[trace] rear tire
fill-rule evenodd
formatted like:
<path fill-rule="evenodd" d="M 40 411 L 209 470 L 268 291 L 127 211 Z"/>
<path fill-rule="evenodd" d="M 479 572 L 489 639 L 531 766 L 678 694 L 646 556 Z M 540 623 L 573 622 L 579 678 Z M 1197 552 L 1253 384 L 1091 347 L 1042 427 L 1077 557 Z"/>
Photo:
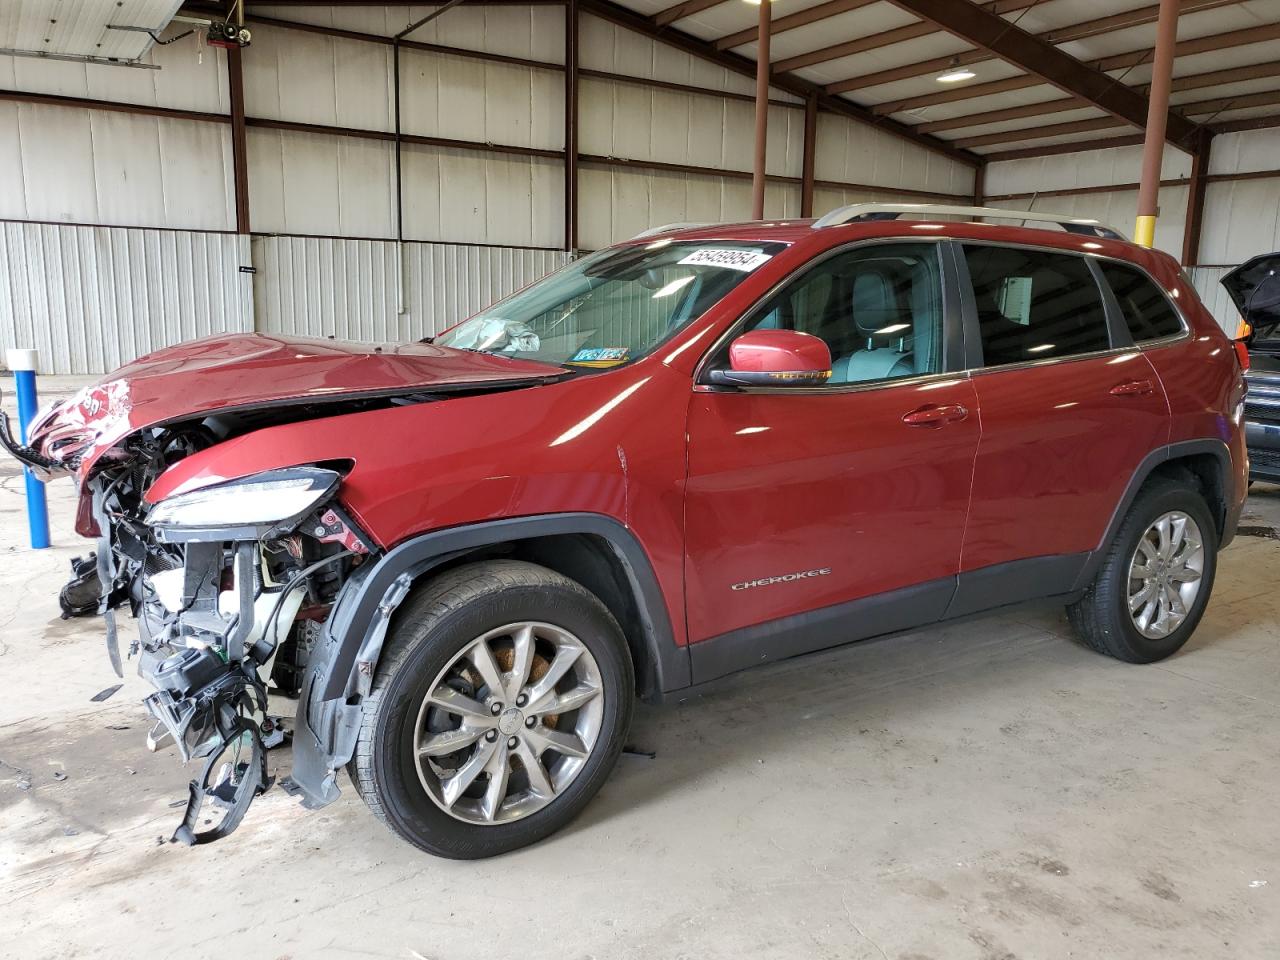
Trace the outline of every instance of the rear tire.
<path fill-rule="evenodd" d="M 357 790 L 375 815 L 398 835 L 431 854 L 456 859 L 486 858 L 532 844 L 565 826 L 603 785 L 621 751 L 629 726 L 634 696 L 633 666 L 622 632 L 604 604 L 580 584 L 546 568 L 522 561 L 500 560 L 469 564 L 446 572 L 417 590 L 393 619 L 371 691 L 362 704 L 362 725 L 349 770 Z"/>
<path fill-rule="evenodd" d="M 1066 607 L 1069 621 L 1080 641 L 1097 651 L 1130 663 L 1151 663 L 1168 657 L 1182 647 L 1195 630 L 1209 601 L 1216 571 L 1218 540 L 1217 527 L 1200 492 L 1189 483 L 1161 476 L 1148 481 L 1136 497 L 1082 599 Z M 1185 579 L 1198 572 L 1198 579 Z M 1198 541 L 1199 553 L 1191 547 Z M 1171 549 L 1161 549 L 1166 541 Z"/>

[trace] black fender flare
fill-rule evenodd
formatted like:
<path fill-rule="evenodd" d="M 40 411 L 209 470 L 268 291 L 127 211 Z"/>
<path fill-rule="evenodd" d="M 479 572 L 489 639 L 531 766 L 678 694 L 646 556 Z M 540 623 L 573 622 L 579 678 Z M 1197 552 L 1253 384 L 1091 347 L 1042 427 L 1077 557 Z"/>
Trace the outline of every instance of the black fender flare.
<path fill-rule="evenodd" d="M 691 685 L 689 648 L 676 645 L 664 598 L 646 552 L 629 528 L 607 516 L 589 513 L 566 513 L 490 521 L 428 533 L 403 542 L 377 559 L 356 569 L 344 585 L 306 667 L 295 720 L 292 776 L 280 782 L 289 793 L 300 795 L 304 806 L 315 809 L 339 797 L 335 771 L 351 760 L 361 723 L 361 695 L 368 694 L 391 616 L 409 592 L 416 580 L 441 564 L 487 546 L 545 536 L 584 534 L 600 537 L 612 549 L 626 573 L 644 632 L 637 640 L 644 645 L 649 675 L 646 693 L 655 699 Z"/>
<path fill-rule="evenodd" d="M 333 700 L 350 694 L 352 678 L 359 672 L 371 673 L 377 663 L 358 656 L 380 624 L 384 625 L 406 594 L 408 585 L 446 561 L 484 547 L 512 541 L 568 534 L 589 534 L 600 538 L 611 547 L 625 570 L 643 626 L 642 640 L 653 672 L 652 689 L 661 693 L 689 686 L 691 678 L 687 647 L 676 646 L 666 603 L 648 556 L 630 529 L 608 516 L 585 512 L 509 518 L 446 529 L 414 537 L 389 550 L 355 585 L 358 591 L 351 598 L 340 597 L 331 622 L 338 645 L 332 654 L 323 683 L 314 693 L 315 699 Z"/>
<path fill-rule="evenodd" d="M 1231 454 L 1227 442 L 1217 439 L 1196 439 L 1166 444 L 1149 453 L 1136 468 L 1115 508 L 1098 547 L 1093 550 L 1077 578 L 1073 589 L 1082 590 L 1092 581 L 1105 555 L 1108 545 L 1112 543 L 1139 490 L 1159 465 L 1184 457 L 1205 454 L 1213 455 L 1218 461 L 1226 504 L 1220 548 L 1228 545 L 1233 538 L 1238 512 L 1233 509 L 1238 491 L 1234 489 Z"/>

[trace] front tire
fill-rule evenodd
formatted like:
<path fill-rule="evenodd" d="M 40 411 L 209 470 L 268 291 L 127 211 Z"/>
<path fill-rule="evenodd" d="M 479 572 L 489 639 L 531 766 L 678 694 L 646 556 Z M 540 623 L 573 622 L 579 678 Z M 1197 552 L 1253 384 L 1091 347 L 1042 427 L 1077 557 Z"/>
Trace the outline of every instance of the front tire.
<path fill-rule="evenodd" d="M 1138 494 L 1106 553 L 1095 578 L 1079 601 L 1067 607 L 1068 618 L 1079 640 L 1097 651 L 1130 663 L 1151 663 L 1170 656 L 1183 646 L 1197 627 L 1209 600 L 1215 575 L 1218 544 L 1217 527 L 1201 494 L 1191 483 L 1164 477 L 1150 479 Z"/>
<path fill-rule="evenodd" d="M 357 790 L 373 812 L 398 835 L 431 854 L 458 859 L 486 858 L 531 844 L 562 828 L 583 808 L 607 778 L 625 741 L 633 703 L 633 667 L 620 628 L 602 602 L 579 584 L 548 569 L 524 561 L 502 560 L 469 564 L 444 573 L 418 590 L 394 617 L 370 695 L 362 703 L 362 724 L 350 770 Z"/>

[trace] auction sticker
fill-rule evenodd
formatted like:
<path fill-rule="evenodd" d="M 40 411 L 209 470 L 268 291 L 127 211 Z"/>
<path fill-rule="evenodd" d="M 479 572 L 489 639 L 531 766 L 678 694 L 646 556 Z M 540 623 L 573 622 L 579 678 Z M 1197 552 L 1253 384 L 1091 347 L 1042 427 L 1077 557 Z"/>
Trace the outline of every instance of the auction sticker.
<path fill-rule="evenodd" d="M 709 266 L 727 268 L 744 272 L 751 272 L 771 259 L 771 255 L 747 250 L 707 248 L 694 252 L 678 262 L 683 265 Z"/>
<path fill-rule="evenodd" d="M 585 348 L 581 349 L 564 363 L 578 366 L 599 367 L 607 367 L 616 366 L 626 362 L 629 358 L 629 347 L 606 347 L 604 348 Z"/>

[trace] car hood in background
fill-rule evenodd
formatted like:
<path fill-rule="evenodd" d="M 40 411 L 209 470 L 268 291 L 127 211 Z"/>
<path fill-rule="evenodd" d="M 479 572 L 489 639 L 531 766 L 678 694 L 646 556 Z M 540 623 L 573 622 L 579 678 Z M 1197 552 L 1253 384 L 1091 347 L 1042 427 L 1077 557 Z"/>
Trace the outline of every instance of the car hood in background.
<path fill-rule="evenodd" d="M 135 430 L 234 410 L 320 404 L 351 398 L 418 392 L 441 393 L 546 382 L 564 377 L 564 370 L 546 364 L 419 343 L 399 345 L 378 345 L 261 334 L 235 334 L 210 337 L 157 351 L 122 367 L 40 415 L 30 428 L 31 445 L 46 457 L 64 464 L 84 476 L 97 458 Z"/>
<path fill-rule="evenodd" d="M 1280 251 L 1254 257 L 1224 275 L 1220 282 L 1229 294 L 1244 320 L 1254 328 L 1254 340 L 1274 341 L 1280 334 Z"/>

